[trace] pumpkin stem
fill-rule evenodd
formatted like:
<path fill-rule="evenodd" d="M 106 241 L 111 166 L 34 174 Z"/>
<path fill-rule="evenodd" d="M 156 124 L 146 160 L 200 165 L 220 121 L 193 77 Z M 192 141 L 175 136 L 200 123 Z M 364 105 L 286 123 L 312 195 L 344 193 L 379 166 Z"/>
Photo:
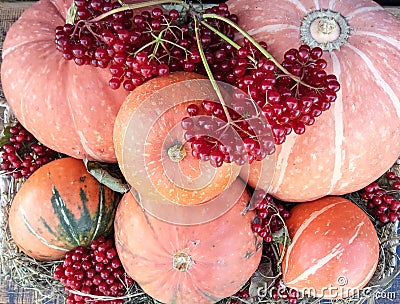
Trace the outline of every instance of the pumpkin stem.
<path fill-rule="evenodd" d="M 346 43 L 350 33 L 350 27 L 345 17 L 340 14 L 340 13 L 332 11 L 328 9 L 324 10 L 321 9 L 311 12 L 304 17 L 300 29 L 301 40 L 311 47 L 320 47 L 321 49 L 330 51 L 339 50 L 342 45 Z"/>
<path fill-rule="evenodd" d="M 174 162 L 180 162 L 186 155 L 186 151 L 183 145 L 179 143 L 180 144 L 176 144 L 168 148 L 167 153 L 170 159 Z"/>
<path fill-rule="evenodd" d="M 182 272 L 184 272 L 188 271 L 192 263 L 192 260 L 190 255 L 185 252 L 180 251 L 176 253 L 175 253 L 173 257 L 173 268 Z"/>

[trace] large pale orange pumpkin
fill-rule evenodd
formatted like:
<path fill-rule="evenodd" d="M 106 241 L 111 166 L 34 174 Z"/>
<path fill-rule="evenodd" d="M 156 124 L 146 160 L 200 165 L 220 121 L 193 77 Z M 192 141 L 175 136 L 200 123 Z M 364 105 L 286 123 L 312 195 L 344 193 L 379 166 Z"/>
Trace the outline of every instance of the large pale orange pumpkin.
<path fill-rule="evenodd" d="M 283 279 L 286 285 L 313 296 L 328 298 L 344 298 L 363 288 L 370 280 L 376 269 L 379 256 L 379 241 L 374 227 L 369 218 L 360 208 L 350 201 L 341 197 L 331 196 L 311 202 L 298 204 L 292 210 L 292 214 L 286 223 L 292 242 L 285 254 L 282 264 Z"/>
<path fill-rule="evenodd" d="M 287 201 L 304 201 L 316 199 L 328 194 L 339 195 L 359 190 L 382 175 L 395 161 L 400 153 L 400 70 L 400 21 L 372 0 L 350 0 L 334 1 L 322 0 L 276 1 L 254 0 L 229 0 L 228 4 L 231 12 L 238 15 L 240 26 L 259 41 L 265 41 L 271 54 L 281 62 L 285 51 L 295 48 L 304 43 L 328 49 L 322 57 L 328 62 L 327 73 L 334 73 L 341 84 L 337 99 L 329 110 L 316 120 L 315 124 L 302 135 L 290 134 L 284 144 L 277 147 L 276 171 L 269 192 L 280 199 Z M 250 173 L 249 184 L 255 187 L 259 181 L 260 188 L 269 188 L 269 176 L 265 177 L 260 172 L 260 163 L 254 162 Z"/>
<path fill-rule="evenodd" d="M 209 222 L 197 225 L 176 225 L 162 221 L 152 216 L 142 209 L 131 192 L 124 195 L 117 209 L 115 221 L 115 233 L 116 247 L 120 258 L 125 270 L 142 288 L 146 293 L 162 303 L 175 304 L 197 304 L 214 303 L 221 299 L 234 294 L 243 286 L 257 268 L 261 258 L 262 239 L 257 236 L 252 232 L 251 223 L 254 218 L 255 214 L 252 210 L 245 215 L 241 214 L 249 200 L 248 192 L 243 192 L 242 182 L 238 180 L 229 189 L 228 198 L 236 202 L 234 206 L 221 216 Z"/>
<path fill-rule="evenodd" d="M 2 85 L 6 99 L 15 115 L 24 127 L 28 130 L 41 142 L 52 149 L 77 158 L 86 158 L 104 161 L 116 161 L 112 140 L 113 124 L 118 111 L 127 93 L 124 89 L 113 90 L 107 85 L 111 76 L 108 69 L 102 69 L 89 66 L 78 66 L 72 61 L 64 60 L 60 52 L 56 50 L 55 39 L 55 27 L 64 25 L 67 11 L 73 0 L 40 0 L 29 7 L 11 27 L 7 33 L 3 46 L 1 71 Z M 129 0 L 124 2 L 133 2 L 138 0 Z"/>
<path fill-rule="evenodd" d="M 240 169 L 237 165 L 224 163 L 221 167 L 215 168 L 210 163 L 199 160 L 192 156 L 190 144 L 184 140 L 184 130 L 181 126 L 181 120 L 188 115 L 186 108 L 192 103 L 199 105 L 202 99 L 216 97 L 209 81 L 203 76 L 194 73 L 176 72 L 166 76 L 152 79 L 132 91 L 126 99 L 120 109 L 114 127 L 114 144 L 117 158 L 122 172 L 129 183 L 143 196 L 147 196 L 154 200 L 165 199 L 174 203 L 185 205 L 193 205 L 205 202 L 215 197 L 228 187 L 237 177 Z"/>
<path fill-rule="evenodd" d="M 91 175 L 87 171 L 85 166 L 81 160 L 70 158 L 63 158 L 48 163 L 33 173 L 22 186 L 13 199 L 9 214 L 9 225 L 12 238 L 21 250 L 29 256 L 39 260 L 56 260 L 62 258 L 66 252 L 80 246 L 88 246 L 96 238 L 110 233 L 113 227 L 113 221 L 116 207 L 120 197 L 108 188 L 102 185 Z"/>

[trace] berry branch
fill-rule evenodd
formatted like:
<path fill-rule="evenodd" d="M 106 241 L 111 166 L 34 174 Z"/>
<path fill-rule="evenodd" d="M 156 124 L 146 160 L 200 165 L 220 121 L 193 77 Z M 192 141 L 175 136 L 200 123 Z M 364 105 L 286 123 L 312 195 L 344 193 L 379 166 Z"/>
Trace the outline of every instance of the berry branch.
<path fill-rule="evenodd" d="M 207 61 L 207 59 L 205 55 L 204 50 L 201 43 L 199 23 L 198 20 L 198 15 L 196 14 L 193 19 L 194 19 L 194 27 L 197 44 L 199 53 L 208 77 L 218 97 L 219 101 L 220 101 L 228 123 L 229 124 L 232 120 L 227 108 L 226 104 L 222 95 L 219 87 L 215 80 L 215 79 Z"/>
<path fill-rule="evenodd" d="M 212 19 L 217 19 L 222 21 L 228 24 L 234 28 L 246 39 L 260 51 L 263 55 L 274 63 L 282 72 L 282 73 L 291 78 L 295 81 L 297 86 L 300 84 L 315 90 L 322 90 L 322 87 L 318 88 L 309 85 L 301 80 L 301 78 L 297 77 L 291 73 L 276 60 L 273 56 L 250 35 L 240 27 L 229 19 L 215 14 L 204 14 L 201 16 L 205 19 L 209 18 Z M 210 26 L 205 22 L 202 23 L 208 28 L 212 30 L 218 35 L 237 49 L 240 49 L 240 45 L 239 45 L 218 31 L 214 28 Z M 249 56 L 249 59 L 256 63 L 256 61 L 253 57 Z"/>
<path fill-rule="evenodd" d="M 335 76 L 325 73 L 326 62 L 322 58 L 322 49 L 305 46 L 287 51 L 284 56 L 284 60 L 281 64 L 269 53 L 265 42 L 257 42 L 238 25 L 238 17 L 230 13 L 227 5 L 223 3 L 204 10 L 198 10 L 191 4 L 186 4 L 181 1 L 151 1 L 129 5 L 109 0 L 75 0 L 77 19 L 73 25 L 67 24 L 56 28 L 56 46 L 66 60 L 73 60 L 78 65 L 89 65 L 109 69 L 111 76 L 109 84 L 112 89 L 118 89 L 122 86 L 125 90 L 131 91 L 149 79 L 176 71 L 194 72 L 208 76 L 219 99 L 219 104 L 203 100 L 201 107 L 193 106 L 187 109 L 190 118 L 201 114 L 213 118 L 205 124 L 203 120 L 182 122 L 186 129 L 185 139 L 191 143 L 193 156 L 220 166 L 225 162 L 235 162 L 239 165 L 261 159 L 275 152 L 275 144 L 282 144 L 290 133 L 303 134 L 307 126 L 311 126 L 317 117 L 330 108 L 330 104 L 335 101 L 340 86 Z M 181 14 L 174 8 L 168 12 L 158 7 L 135 15 L 134 9 L 167 2 L 179 4 L 184 8 Z M 229 97 L 229 108 L 217 82 L 225 83 L 239 89 Z M 227 138 L 226 126 L 232 127 L 234 140 Z M 245 38 L 239 43 L 234 40 L 234 35 L 238 32 Z M 214 126 L 217 117 L 222 124 Z"/>

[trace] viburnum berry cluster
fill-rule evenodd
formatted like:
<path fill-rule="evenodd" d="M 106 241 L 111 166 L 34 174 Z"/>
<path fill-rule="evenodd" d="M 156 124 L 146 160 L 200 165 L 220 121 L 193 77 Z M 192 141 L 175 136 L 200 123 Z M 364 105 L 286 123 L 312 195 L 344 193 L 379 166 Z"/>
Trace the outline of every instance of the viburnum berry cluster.
<path fill-rule="evenodd" d="M 128 289 L 134 282 L 124 270 L 117 254 L 113 240 L 100 237 L 94 240 L 88 248 L 79 247 L 66 253 L 63 262 L 56 267 L 53 273 L 54 279 L 59 280 L 65 287 L 65 291 L 69 294 L 66 300 L 66 304 L 96 303 L 96 298 L 102 297 L 100 303 L 115 304 L 120 304 L 124 303 L 123 297 Z"/>
<path fill-rule="evenodd" d="M 275 152 L 274 144 L 282 144 L 290 133 L 303 134 L 307 126 L 313 125 L 317 117 L 330 108 L 331 103 L 336 100 L 336 93 L 340 88 L 336 76 L 326 73 L 327 62 L 322 57 L 322 48 L 311 48 L 305 45 L 287 51 L 281 64 L 267 51 L 267 43 L 256 41 L 239 27 L 239 17 L 229 12 L 228 4 L 224 3 L 205 9 L 197 9 L 183 1 L 171 1 L 182 6 L 181 12 L 156 7 L 134 15 L 134 8 L 145 7 L 146 3 L 128 5 L 112 0 L 74 0 L 76 12 L 72 23 L 57 27 L 55 38 L 57 48 L 66 60 L 74 60 L 76 64 L 108 68 L 111 74 L 109 84 L 115 90 L 121 86 L 130 91 L 152 78 L 165 75 L 175 71 L 195 72 L 207 76 L 213 81 L 219 81 L 238 88 L 230 98 L 232 103 L 223 100 L 203 102 L 202 109 L 195 109 L 192 105 L 188 107 L 189 117 L 210 116 L 212 120 L 196 119 L 191 123 L 186 117 L 182 123 L 186 131 L 185 139 L 191 143 L 193 157 L 209 161 L 216 167 L 234 162 L 240 165 L 261 160 Z M 236 43 L 234 36 L 239 33 L 245 38 Z M 227 139 L 229 133 L 234 136 Z"/>
<path fill-rule="evenodd" d="M 290 213 L 289 210 L 285 209 L 284 205 L 277 203 L 275 203 L 273 197 L 265 192 L 264 190 L 255 190 L 251 200 L 250 204 L 255 207 L 256 212 L 256 216 L 252 224 L 252 230 L 265 240 L 263 241 L 270 244 L 273 240 L 273 233 L 276 233 L 284 227 L 284 221 L 290 217 Z"/>
<path fill-rule="evenodd" d="M 327 64 L 325 60 L 321 58 L 322 50 L 317 47 L 312 49 L 304 44 L 298 49 L 292 49 L 285 53 L 284 60 L 282 66 L 286 72 L 279 70 L 274 62 L 267 58 L 245 38 L 244 46 L 234 51 L 222 49 L 227 68 L 225 73 L 219 80 L 229 83 L 239 89 L 232 93 L 230 106 L 206 100 L 202 102 L 201 108 L 191 105 L 187 108 L 189 116 L 184 118 L 181 126 L 186 130 L 185 137 L 191 144 L 193 156 L 203 160 L 210 160 L 213 165 L 220 166 L 224 162 L 230 163 L 235 162 L 240 165 L 257 160 L 261 160 L 275 152 L 275 144 L 282 144 L 290 133 L 303 134 L 306 127 L 314 124 L 316 118 L 330 108 L 331 103 L 335 101 L 337 92 L 340 88 L 339 83 L 334 75 L 328 75 L 324 70 Z M 190 122 L 189 117 L 203 116 Z M 233 128 L 233 133 L 226 131 L 227 127 Z M 204 116 L 209 116 L 213 118 L 207 120 Z M 266 43 L 261 44 L 266 50 Z M 231 140 L 227 139 L 229 133 Z"/>
<path fill-rule="evenodd" d="M 239 100 L 244 97 L 241 91 L 237 90 L 231 105 L 228 109 L 230 119 L 234 120 L 231 126 L 228 122 L 222 104 L 218 102 L 207 100 L 202 100 L 200 107 L 193 103 L 187 107 L 188 116 L 181 121 L 181 126 L 185 131 L 184 138 L 191 144 L 191 151 L 193 156 L 204 161 L 208 161 L 216 167 L 222 166 L 223 162 L 229 163 L 234 162 L 239 165 L 243 165 L 247 162 L 259 161 L 271 154 L 275 151 L 274 139 L 266 121 L 254 114 L 250 120 L 243 117 L 249 114 L 251 108 L 253 113 L 257 110 L 251 105 L 251 101 Z"/>
<path fill-rule="evenodd" d="M 363 190 L 361 194 L 362 198 L 366 201 L 366 206 L 379 221 L 383 223 L 394 222 L 398 221 L 400 218 L 400 177 L 393 172 L 390 171 L 385 174 L 386 184 L 381 186 L 378 182 L 374 182 L 366 186 Z"/>
<path fill-rule="evenodd" d="M 3 131 L 3 136 L 0 142 L 1 150 L 0 149 L 1 157 L 0 169 L 6 172 L 16 179 L 24 177 L 27 178 L 41 166 L 57 158 L 57 153 L 49 148 L 43 145 L 19 123 L 11 126 L 7 126 Z"/>
<path fill-rule="evenodd" d="M 111 88 L 117 89 L 122 85 L 126 90 L 130 91 L 147 80 L 159 76 L 167 75 L 172 71 L 192 71 L 204 74 L 204 68 L 200 57 L 192 27 L 193 21 L 189 11 L 185 11 L 181 14 L 175 9 L 167 11 L 157 7 L 150 10 L 144 10 L 139 14 L 134 15 L 133 10 L 117 1 L 107 0 L 75 0 L 73 4 L 77 7 L 75 23 L 56 27 L 55 43 L 58 49 L 66 60 L 74 60 L 77 65 L 91 65 L 97 67 L 109 69 L 111 76 L 109 84 Z M 201 43 L 209 57 L 213 57 L 220 45 L 221 38 L 207 28 L 201 27 Z M 231 26 L 217 20 L 210 24 L 228 37 L 233 38 L 234 31 Z M 225 16 L 236 22 L 236 15 L 227 15 L 227 4 L 221 4 L 206 11 Z"/>

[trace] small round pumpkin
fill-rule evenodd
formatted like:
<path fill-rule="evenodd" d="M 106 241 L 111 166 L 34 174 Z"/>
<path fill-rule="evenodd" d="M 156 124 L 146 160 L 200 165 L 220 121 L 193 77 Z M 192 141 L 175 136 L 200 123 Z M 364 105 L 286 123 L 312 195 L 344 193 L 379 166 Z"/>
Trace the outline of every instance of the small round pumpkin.
<path fill-rule="evenodd" d="M 147 196 L 159 200 L 164 199 L 177 204 L 188 205 L 196 205 L 207 201 L 215 197 L 226 189 L 238 176 L 240 169 L 236 164 L 224 163 L 221 167 L 215 168 L 208 162 L 202 161 L 194 157 L 191 152 L 190 143 L 184 140 L 185 131 L 181 125 L 182 118 L 189 116 L 186 109 L 192 103 L 199 105 L 202 99 L 217 97 L 209 82 L 205 77 L 195 73 L 181 72 L 175 72 L 167 76 L 154 78 L 139 86 L 129 94 L 119 110 L 114 127 L 114 143 L 117 159 L 122 172 L 129 183 L 143 196 Z"/>
<path fill-rule="evenodd" d="M 344 298 L 350 296 L 356 291 L 362 289 L 370 280 L 377 267 L 379 255 L 379 241 L 374 227 L 367 215 L 360 208 L 350 201 L 341 197 L 331 196 L 310 202 L 298 204 L 292 210 L 292 214 L 286 223 L 292 242 L 287 249 L 282 264 L 283 282 L 289 287 L 296 289 L 312 296 L 327 298 Z"/>
<path fill-rule="evenodd" d="M 317 118 L 315 123 L 302 135 L 290 134 L 282 145 L 277 146 L 276 171 L 271 185 L 269 176 L 264 176 L 260 169 L 261 164 L 257 161 L 251 164 L 249 183 L 252 187 L 258 186 L 284 201 L 308 201 L 317 199 L 327 195 L 341 195 L 359 190 L 378 178 L 391 167 L 400 154 L 400 73 L 398 68 L 400 64 L 400 20 L 373 1 L 369 0 L 346 0 L 336 1 L 314 0 L 282 0 L 276 1 L 254 0 L 228 0 L 230 12 L 240 16 L 239 25 L 257 40 L 266 42 L 270 53 L 280 62 L 285 52 L 302 44 L 320 47 L 327 50 L 322 57 L 327 61 L 326 71 L 336 75 L 341 85 L 341 89 L 330 109 Z"/>
<path fill-rule="evenodd" d="M 79 246 L 87 246 L 97 237 L 109 234 L 113 227 L 113 221 L 117 204 L 119 200 L 119 196 L 108 188 L 98 183 L 96 179 L 88 173 L 82 161 L 71 158 L 63 158 L 51 162 L 40 168 L 29 177 L 14 197 L 9 214 L 9 225 L 12 238 L 21 250 L 29 256 L 39 260 L 56 260 L 62 258 L 67 251 Z"/>
<path fill-rule="evenodd" d="M 262 240 L 252 232 L 251 223 L 255 215 L 254 211 L 249 211 L 245 215 L 241 214 L 249 200 L 249 196 L 246 191 L 242 192 L 243 187 L 241 180 L 236 180 L 229 189 L 230 199 L 236 200 L 234 206 L 221 216 L 211 221 L 197 225 L 177 225 L 160 220 L 148 214 L 140 205 L 130 192 L 124 195 L 117 209 L 115 221 L 115 233 L 116 247 L 123 266 L 128 274 L 137 282 L 145 292 L 157 300 L 166 303 L 183 304 L 194 303 L 199 304 L 214 303 L 223 298 L 234 294 L 242 287 L 258 267 L 261 257 Z"/>

